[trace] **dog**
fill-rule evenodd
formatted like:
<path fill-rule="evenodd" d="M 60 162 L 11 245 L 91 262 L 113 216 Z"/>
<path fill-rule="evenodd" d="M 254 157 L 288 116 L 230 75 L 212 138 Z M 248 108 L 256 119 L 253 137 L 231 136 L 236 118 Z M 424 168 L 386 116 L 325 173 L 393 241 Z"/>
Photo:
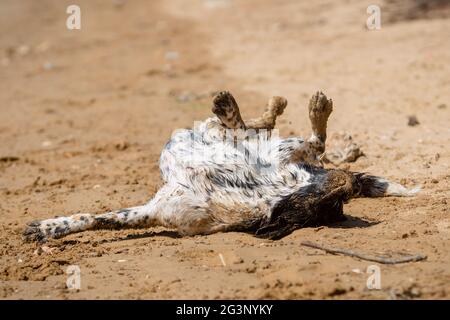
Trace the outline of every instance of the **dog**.
<path fill-rule="evenodd" d="M 266 110 L 261 117 L 244 122 L 235 99 L 229 92 L 223 91 L 214 96 L 212 111 L 215 115 L 189 129 L 177 130 L 163 148 L 159 164 L 164 185 L 147 204 L 97 215 L 86 213 L 31 222 L 23 233 L 24 240 L 43 242 L 50 238 L 59 238 L 68 234 L 93 229 L 145 228 L 159 226 L 177 229 L 180 235 L 204 235 L 219 232 L 235 231 L 251 233 L 258 237 L 277 240 L 300 228 L 321 226 L 345 220 L 343 205 L 351 199 L 358 197 L 413 196 L 419 188 L 409 190 L 401 185 L 376 176 L 336 169 L 325 169 L 321 160 L 324 154 L 327 134 L 327 121 L 333 109 L 333 102 L 321 92 L 314 94 L 310 100 L 308 110 L 312 133 L 307 140 L 297 137 L 283 139 L 274 134 L 276 119 L 283 113 L 288 101 L 280 96 L 269 99 Z"/>

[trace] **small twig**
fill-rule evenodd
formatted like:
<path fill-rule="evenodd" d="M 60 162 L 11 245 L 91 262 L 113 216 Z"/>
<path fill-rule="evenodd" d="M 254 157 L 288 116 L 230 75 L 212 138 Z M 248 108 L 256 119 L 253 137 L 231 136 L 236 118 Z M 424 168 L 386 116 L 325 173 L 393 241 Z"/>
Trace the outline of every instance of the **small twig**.
<path fill-rule="evenodd" d="M 364 254 L 355 252 L 351 250 L 342 249 L 338 248 L 332 248 L 313 243 L 308 241 L 303 241 L 305 242 L 301 242 L 301 245 L 317 249 L 323 250 L 329 253 L 334 254 L 341 254 L 349 256 L 358 258 L 364 260 L 376 262 L 384 264 L 395 264 L 425 260 L 427 256 L 419 254 L 415 255 L 407 256 L 396 258 L 387 258 L 372 256 L 368 256 Z"/>

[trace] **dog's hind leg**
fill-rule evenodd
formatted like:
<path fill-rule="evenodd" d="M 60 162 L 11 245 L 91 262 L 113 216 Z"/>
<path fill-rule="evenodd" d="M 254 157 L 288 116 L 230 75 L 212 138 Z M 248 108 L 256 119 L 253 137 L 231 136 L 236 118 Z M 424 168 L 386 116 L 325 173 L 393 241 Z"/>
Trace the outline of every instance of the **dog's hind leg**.
<path fill-rule="evenodd" d="M 166 186 L 160 189 L 152 200 L 145 205 L 122 209 L 100 214 L 80 213 L 69 216 L 58 217 L 51 219 L 40 220 L 29 223 L 23 234 L 24 241 L 38 241 L 43 242 L 50 238 L 59 238 L 69 234 L 94 229 L 112 229 L 135 228 L 155 226 L 160 224 L 157 218 L 157 212 L 165 200 L 170 193 Z"/>
<path fill-rule="evenodd" d="M 122 209 L 101 214 L 79 213 L 74 215 L 43 220 L 34 221 L 28 224 L 23 234 L 24 241 L 35 241 L 44 242 L 50 238 L 60 238 L 69 234 L 94 229 L 118 229 L 148 227 L 158 224 L 154 217 L 152 207 L 148 204 L 146 205 Z"/>
<path fill-rule="evenodd" d="M 43 242 L 50 238 L 59 238 L 69 234 L 87 230 L 102 229 L 118 229 L 139 228 L 161 226 L 177 229 L 181 234 L 202 234 L 211 233 L 215 224 L 208 210 L 209 205 L 205 199 L 188 188 L 177 184 L 165 184 L 148 203 L 142 206 L 133 207 L 96 215 L 94 214 L 77 214 L 69 216 L 31 222 L 27 227 L 23 233 L 24 240 L 29 241 L 38 241 Z"/>
<path fill-rule="evenodd" d="M 69 216 L 59 217 L 49 219 L 34 221 L 28 224 L 23 234 L 24 241 L 35 241 L 44 242 L 49 238 L 59 238 L 69 234 L 92 229 L 118 229 L 128 227 L 138 227 L 147 225 L 149 216 L 150 208 L 146 205 L 122 209 L 98 215 L 87 213 L 80 213 Z"/>
<path fill-rule="evenodd" d="M 245 122 L 248 129 L 265 129 L 270 130 L 274 129 L 276 122 L 277 117 L 281 115 L 284 111 L 287 105 L 287 101 L 284 97 L 274 96 L 268 101 L 267 106 L 265 111 L 261 117 L 257 118 L 250 119 Z"/>

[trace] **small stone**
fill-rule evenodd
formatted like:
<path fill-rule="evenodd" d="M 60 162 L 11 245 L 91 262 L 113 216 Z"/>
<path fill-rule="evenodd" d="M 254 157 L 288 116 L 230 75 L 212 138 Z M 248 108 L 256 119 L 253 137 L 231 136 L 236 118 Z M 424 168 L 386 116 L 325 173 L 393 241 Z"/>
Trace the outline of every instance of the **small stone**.
<path fill-rule="evenodd" d="M 48 62 L 48 61 L 43 64 L 43 69 L 47 71 L 49 71 L 53 69 L 54 69 L 54 64 L 50 62 Z"/>
<path fill-rule="evenodd" d="M 412 296 L 415 297 L 419 297 L 421 294 L 419 289 L 417 288 L 412 288 L 410 291 Z"/>
<path fill-rule="evenodd" d="M 257 269 L 255 266 L 250 266 L 252 267 L 248 267 L 244 270 L 248 273 L 255 273 Z"/>
<path fill-rule="evenodd" d="M 179 53 L 176 51 L 168 51 L 170 52 L 166 52 L 165 57 L 165 59 L 170 61 L 177 60 L 179 57 Z"/>
<path fill-rule="evenodd" d="M 47 140 L 45 141 L 43 141 L 41 145 L 43 147 L 50 147 L 52 144 L 52 142 Z"/>
<path fill-rule="evenodd" d="M 408 117 L 408 126 L 415 126 L 419 125 L 419 122 L 416 116 L 414 115 L 412 115 Z"/>
<path fill-rule="evenodd" d="M 42 249 L 43 253 L 49 254 L 52 255 L 53 253 L 56 249 L 57 248 L 52 247 L 54 248 L 46 246 L 42 246 Z"/>
<path fill-rule="evenodd" d="M 42 246 L 38 248 L 32 253 L 35 255 L 41 255 L 45 253 L 45 254 L 52 255 L 56 248 L 52 247 L 44 246 Z"/>
<path fill-rule="evenodd" d="M 198 95 L 192 92 L 186 91 L 177 96 L 177 101 L 183 103 L 190 102 L 194 101 L 198 99 Z"/>
<path fill-rule="evenodd" d="M 30 47 L 26 45 L 22 45 L 17 48 L 17 52 L 20 56 L 24 56 L 28 54 L 30 51 Z"/>
<path fill-rule="evenodd" d="M 348 291 L 344 288 L 340 287 L 335 287 L 328 295 L 332 297 L 335 296 L 337 296 L 345 294 Z"/>
<path fill-rule="evenodd" d="M 39 53 L 42 53 L 48 50 L 50 46 L 49 42 L 45 41 L 43 42 L 42 42 L 38 45 L 36 46 L 35 51 Z"/>
<path fill-rule="evenodd" d="M 129 146 L 129 143 L 126 141 L 120 141 L 115 144 L 115 148 L 120 151 L 126 150 Z"/>

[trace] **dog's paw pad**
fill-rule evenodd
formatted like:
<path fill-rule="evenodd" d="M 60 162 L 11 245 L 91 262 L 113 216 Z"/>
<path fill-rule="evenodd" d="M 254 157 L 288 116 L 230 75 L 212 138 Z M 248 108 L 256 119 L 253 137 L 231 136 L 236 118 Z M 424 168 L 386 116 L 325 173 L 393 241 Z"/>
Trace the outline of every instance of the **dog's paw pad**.
<path fill-rule="evenodd" d="M 314 120 L 319 121 L 326 121 L 331 113 L 333 109 L 333 105 L 332 100 L 327 98 L 326 95 L 319 91 L 315 94 L 312 97 L 309 104 L 309 114 L 312 121 Z"/>
<path fill-rule="evenodd" d="M 212 112 L 217 115 L 220 116 L 227 116 L 228 114 L 232 114 L 237 108 L 238 107 L 236 102 L 234 98 L 229 91 L 221 91 L 214 97 L 213 101 L 213 105 Z"/>

